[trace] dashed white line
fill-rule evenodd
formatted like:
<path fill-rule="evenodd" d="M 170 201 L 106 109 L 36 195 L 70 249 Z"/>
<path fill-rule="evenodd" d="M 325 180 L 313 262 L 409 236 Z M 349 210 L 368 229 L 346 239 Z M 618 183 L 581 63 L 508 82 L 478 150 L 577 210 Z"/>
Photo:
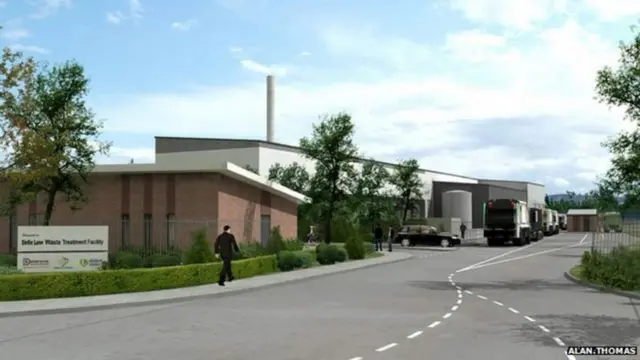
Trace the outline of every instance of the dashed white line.
<path fill-rule="evenodd" d="M 350 360 L 361 360 L 364 358 L 360 357 L 356 357 L 349 359 Z"/>
<path fill-rule="evenodd" d="M 458 298 L 462 298 L 463 297 L 462 293 L 458 293 Z"/>
<path fill-rule="evenodd" d="M 412 335 L 407 336 L 408 339 L 412 339 L 416 338 L 416 337 L 421 335 L 424 332 L 422 331 L 417 331 L 411 334 Z"/>
<path fill-rule="evenodd" d="M 477 297 L 481 299 L 485 300 L 489 299 L 486 297 L 481 295 L 477 295 Z"/>
<path fill-rule="evenodd" d="M 560 346 L 565 346 L 565 344 L 561 339 L 557 337 L 553 337 L 554 341 Z"/>
<path fill-rule="evenodd" d="M 398 345 L 397 343 L 391 343 L 389 344 L 384 346 L 377 349 L 375 350 L 378 352 L 382 352 L 390 349 Z"/>
<path fill-rule="evenodd" d="M 473 292 L 469 291 L 470 290 L 465 290 L 465 294 L 466 293 L 470 295 L 473 295 Z"/>
<path fill-rule="evenodd" d="M 536 320 L 528 316 L 524 316 L 524 318 L 531 322 L 536 322 Z"/>
<path fill-rule="evenodd" d="M 504 304 L 500 302 L 496 301 L 493 301 L 493 303 L 499 306 L 504 306 Z"/>
<path fill-rule="evenodd" d="M 460 306 L 456 305 L 451 308 L 452 311 L 456 311 L 459 307 Z"/>
<path fill-rule="evenodd" d="M 431 328 L 434 328 L 440 324 L 442 322 L 440 321 L 436 321 L 434 322 L 427 327 Z"/>
<path fill-rule="evenodd" d="M 547 333 L 551 332 L 550 331 L 549 329 L 542 325 L 538 325 L 539 328 L 543 331 Z"/>
<path fill-rule="evenodd" d="M 462 299 L 459 299 L 457 302 L 458 306 L 459 305 L 462 303 Z"/>
<path fill-rule="evenodd" d="M 453 313 L 448 313 L 444 315 L 443 314 L 443 319 L 445 319 L 449 318 L 452 314 Z"/>
<path fill-rule="evenodd" d="M 509 307 L 508 310 L 516 314 L 519 314 L 519 311 L 513 308 Z"/>

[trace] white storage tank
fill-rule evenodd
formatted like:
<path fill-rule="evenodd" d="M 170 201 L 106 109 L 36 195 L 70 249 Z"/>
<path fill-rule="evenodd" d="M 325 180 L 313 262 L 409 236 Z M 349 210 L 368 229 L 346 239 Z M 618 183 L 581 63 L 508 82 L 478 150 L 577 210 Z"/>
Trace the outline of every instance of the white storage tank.
<path fill-rule="evenodd" d="M 445 218 L 461 218 L 469 230 L 472 226 L 472 193 L 467 191 L 459 190 L 453 190 L 442 193 L 442 216 Z"/>

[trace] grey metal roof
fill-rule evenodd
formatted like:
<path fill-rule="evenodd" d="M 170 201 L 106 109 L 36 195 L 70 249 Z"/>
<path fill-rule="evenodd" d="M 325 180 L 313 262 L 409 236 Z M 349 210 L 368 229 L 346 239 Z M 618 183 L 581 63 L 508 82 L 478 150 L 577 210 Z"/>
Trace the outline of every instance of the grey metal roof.
<path fill-rule="evenodd" d="M 569 211 L 568 209 L 567 215 L 576 215 L 578 216 L 583 215 L 581 216 L 588 215 L 586 216 L 593 215 L 597 215 L 597 209 L 570 209 Z"/>
<path fill-rule="evenodd" d="M 226 148 L 247 148 L 261 146 L 273 149 L 300 153 L 299 147 L 257 139 L 239 139 L 217 138 L 179 137 L 156 136 L 156 154 L 176 152 L 199 151 L 214 150 Z M 472 177 L 426 169 L 419 169 L 422 171 L 438 174 L 458 177 L 473 180 L 478 180 Z M 393 163 L 375 160 L 379 164 L 390 166 L 397 166 L 397 163 Z M 362 162 L 370 159 L 359 158 Z M 190 143 L 184 142 L 179 142 L 186 139 Z"/>
<path fill-rule="evenodd" d="M 483 181 L 490 182 L 494 181 L 495 182 L 508 182 L 512 183 L 529 184 L 539 186 L 545 186 L 544 184 L 528 181 L 522 181 L 508 180 L 488 179 L 478 179 L 478 181 Z"/>

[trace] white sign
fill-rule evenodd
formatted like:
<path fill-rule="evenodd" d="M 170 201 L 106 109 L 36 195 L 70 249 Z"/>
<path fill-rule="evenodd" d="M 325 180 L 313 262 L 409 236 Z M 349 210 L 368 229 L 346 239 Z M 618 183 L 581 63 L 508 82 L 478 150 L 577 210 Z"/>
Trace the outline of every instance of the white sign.
<path fill-rule="evenodd" d="M 108 261 L 108 252 L 92 253 L 52 253 L 18 253 L 17 260 L 18 269 L 26 273 L 41 272 L 79 271 L 84 271 L 97 270 L 101 267 L 102 263 Z"/>
<path fill-rule="evenodd" d="M 99 251 L 108 252 L 108 226 L 18 226 L 18 236 L 17 253 L 32 252 L 42 253 L 45 252 L 52 252 Z"/>

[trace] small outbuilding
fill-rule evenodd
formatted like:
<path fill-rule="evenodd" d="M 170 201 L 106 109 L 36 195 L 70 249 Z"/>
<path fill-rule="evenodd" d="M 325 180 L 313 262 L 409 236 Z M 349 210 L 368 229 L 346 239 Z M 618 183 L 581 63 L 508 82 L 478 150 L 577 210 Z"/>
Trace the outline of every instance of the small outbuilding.
<path fill-rule="evenodd" d="M 567 213 L 567 232 L 597 232 L 599 225 L 599 220 L 598 216 L 597 209 L 570 209 Z"/>

